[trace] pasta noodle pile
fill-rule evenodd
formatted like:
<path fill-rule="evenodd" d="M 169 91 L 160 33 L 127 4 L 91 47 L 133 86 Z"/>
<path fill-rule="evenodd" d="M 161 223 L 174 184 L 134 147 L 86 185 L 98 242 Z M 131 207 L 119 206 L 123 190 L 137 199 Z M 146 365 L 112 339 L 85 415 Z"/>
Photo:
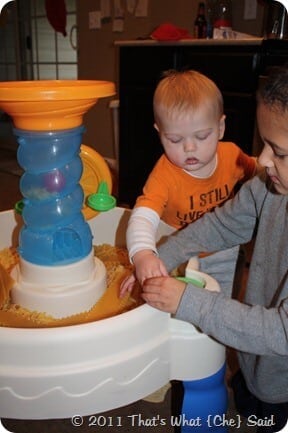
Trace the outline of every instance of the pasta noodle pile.
<path fill-rule="evenodd" d="M 115 247 L 107 244 L 103 244 L 94 247 L 95 256 L 99 258 L 105 265 L 107 273 L 107 289 L 91 310 L 60 319 L 54 318 L 44 313 L 35 311 L 31 311 L 11 302 L 10 296 L 10 292 L 14 282 L 11 276 L 11 272 L 20 260 L 16 250 L 12 248 L 6 248 L 0 251 L 0 326 L 23 328 L 37 328 L 67 326 L 92 322 L 114 316 L 125 312 L 137 307 L 143 303 L 140 294 L 140 287 L 136 283 L 132 293 L 127 295 L 120 300 L 118 296 L 120 284 L 123 280 L 132 271 L 132 266 L 129 261 L 126 248 Z"/>

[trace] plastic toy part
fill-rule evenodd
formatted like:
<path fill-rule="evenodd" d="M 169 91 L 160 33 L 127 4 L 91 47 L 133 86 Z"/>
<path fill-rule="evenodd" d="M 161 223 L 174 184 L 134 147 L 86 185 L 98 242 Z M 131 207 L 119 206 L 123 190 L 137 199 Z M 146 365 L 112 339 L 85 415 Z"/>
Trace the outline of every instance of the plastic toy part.
<path fill-rule="evenodd" d="M 83 115 L 96 103 L 99 98 L 111 96 L 115 94 L 115 85 L 111 82 L 105 81 L 83 80 L 41 80 L 39 81 L 12 81 L 0 83 L 0 108 L 13 117 L 14 124 L 17 128 L 36 131 L 50 131 L 68 129 L 77 127 L 82 124 Z"/>
<path fill-rule="evenodd" d="M 185 271 L 185 277 L 177 277 L 177 279 L 186 283 L 191 283 L 197 287 L 201 288 L 205 288 L 206 290 L 213 291 L 220 291 L 220 288 L 216 280 L 210 276 L 199 271 L 193 269 L 192 270 L 190 266 L 190 261 L 189 261 Z"/>
<path fill-rule="evenodd" d="M 17 154 L 19 163 L 25 171 L 20 180 L 20 188 L 23 198 L 22 214 L 24 225 L 19 237 L 19 253 L 23 259 L 37 265 L 52 266 L 60 266 L 72 263 L 82 259 L 90 253 L 92 248 L 92 235 L 89 227 L 82 213 L 82 208 L 84 200 L 84 194 L 79 182 L 82 174 L 82 162 L 79 155 L 84 127 L 80 126 L 69 130 L 57 131 L 30 131 L 14 129 L 19 145 Z"/>
<path fill-rule="evenodd" d="M 177 279 L 186 283 L 190 283 L 196 286 L 197 287 L 201 288 L 205 288 L 206 284 L 206 280 L 205 282 L 204 278 L 195 276 L 195 278 L 189 277 L 177 277 Z"/>
<path fill-rule="evenodd" d="M 11 292 L 12 301 L 16 304 L 31 311 L 36 311 L 45 313 L 55 318 L 61 318 L 84 312 L 90 310 L 104 293 L 107 287 L 105 266 L 99 259 L 94 258 L 93 251 L 86 258 L 70 265 L 53 267 L 53 272 L 51 272 L 51 267 L 39 266 L 20 259 L 20 266 L 14 270 L 13 277 L 16 282 Z"/>
<path fill-rule="evenodd" d="M 14 130 L 19 146 L 17 155 L 19 164 L 24 170 L 20 183 L 20 189 L 24 198 L 22 203 L 17 205 L 17 212 L 22 211 L 23 226 L 19 234 L 20 269 L 15 278 L 16 282 L 12 292 L 13 301 L 26 308 L 61 318 L 91 309 L 106 289 L 106 268 L 93 259 L 92 232 L 82 212 L 84 193 L 80 183 L 83 167 L 79 154 L 84 130 L 82 123 L 83 115 L 97 102 L 98 98 L 113 95 L 115 91 L 113 83 L 104 81 L 55 81 L 46 81 L 0 82 L 0 108 L 13 117 Z"/>
<path fill-rule="evenodd" d="M 183 381 L 184 395 L 182 410 L 183 414 L 182 416 L 183 420 L 181 431 L 181 433 L 189 433 L 193 432 L 195 426 L 195 431 L 202 433 L 216 432 L 219 433 L 228 433 L 228 429 L 223 422 L 223 415 L 225 414 L 228 403 L 228 394 L 225 386 L 223 386 L 226 369 L 225 363 L 222 368 L 214 374 L 200 380 L 188 381 Z M 208 401 L 213 402 L 213 405 L 206 404 Z M 189 424 L 189 420 L 193 420 L 193 425 Z"/>
<path fill-rule="evenodd" d="M 87 201 L 89 206 L 93 209 L 97 211 L 102 212 L 107 211 L 113 209 L 116 205 L 116 198 L 109 194 L 108 186 L 106 181 L 102 181 L 99 186 L 97 190 L 97 193 L 92 194 L 89 196 Z"/>
<path fill-rule="evenodd" d="M 14 208 L 15 212 L 20 215 L 22 215 L 22 213 L 24 206 L 24 201 L 22 200 L 20 200 L 16 202 Z"/>
<path fill-rule="evenodd" d="M 82 212 L 85 219 L 88 220 L 94 217 L 98 214 L 98 211 L 88 206 L 87 201 L 88 197 L 97 190 L 102 180 L 106 183 L 108 194 L 110 194 L 112 190 L 112 178 L 110 170 L 104 158 L 96 151 L 92 148 L 84 144 L 82 144 L 80 148 L 80 156 L 83 167 L 82 175 L 80 179 L 80 184 L 83 190 L 84 198 L 82 208 Z M 14 208 L 17 214 L 21 215 L 24 207 L 24 201 L 22 199 L 16 203 Z M 56 182 L 57 189 L 59 189 L 59 182 Z"/>
<path fill-rule="evenodd" d="M 200 332 L 191 324 L 171 318 L 169 314 L 159 311 L 145 304 L 137 308 L 117 316 L 91 323 L 67 327 L 47 329 L 0 328 L 1 353 L 0 362 L 0 418 L 28 419 L 71 418 L 77 408 L 77 414 L 84 416 L 115 409 L 145 397 L 174 379 L 187 381 L 182 412 L 185 418 L 201 416 L 204 425 L 208 414 L 223 416 L 226 411 L 225 402 L 225 383 L 224 379 L 225 347 L 206 335 Z M 121 246 L 125 245 L 125 235 L 130 214 L 130 210 L 115 208 L 88 221 L 97 244 L 106 243 Z M 11 211 L 0 213 L 0 249 L 15 243 L 21 220 L 15 221 L 15 214 Z M 171 233 L 171 227 L 160 223 L 157 235 L 157 240 Z M 207 428 L 207 433 L 221 430 Z M 207 275 L 202 275 L 207 281 Z"/>
<path fill-rule="evenodd" d="M 219 292 L 220 288 L 218 282 L 213 278 L 211 276 L 196 270 L 191 267 L 195 265 L 195 262 L 194 257 L 189 260 L 185 270 L 185 279 L 187 283 L 191 282 L 193 284 L 201 288 L 201 287 L 206 289 L 206 290 Z"/>
<path fill-rule="evenodd" d="M 98 214 L 98 211 L 88 206 L 87 200 L 89 196 L 97 191 L 101 182 L 101 181 L 105 181 L 108 189 L 108 193 L 110 194 L 112 190 L 112 178 L 110 170 L 104 158 L 97 152 L 92 148 L 82 143 L 81 148 L 80 156 L 83 164 L 83 171 L 82 176 L 80 180 L 80 185 L 82 186 L 84 194 L 84 201 L 82 209 L 82 212 L 86 220 L 88 220 L 94 217 Z"/>

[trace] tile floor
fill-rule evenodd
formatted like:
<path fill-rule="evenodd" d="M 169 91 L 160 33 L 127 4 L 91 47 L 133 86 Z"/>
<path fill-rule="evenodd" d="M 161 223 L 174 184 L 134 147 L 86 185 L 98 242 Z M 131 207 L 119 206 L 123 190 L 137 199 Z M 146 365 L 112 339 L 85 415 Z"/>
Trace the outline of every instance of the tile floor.
<path fill-rule="evenodd" d="M 127 406 L 101 414 L 108 419 L 116 420 L 121 416 L 122 426 L 118 428 L 108 427 L 96 427 L 92 425 L 89 426 L 89 417 L 84 418 L 84 424 L 80 427 L 73 427 L 71 420 L 45 420 L 41 421 L 35 420 L 1 420 L 6 429 L 15 433 L 64 433 L 77 432 L 86 433 L 94 431 L 101 432 L 112 432 L 117 430 L 121 433 L 135 432 L 136 433 L 159 433 L 162 431 L 166 433 L 178 432 L 168 423 L 165 427 L 158 426 L 156 427 L 147 427 L 132 425 L 130 416 L 134 414 L 141 414 L 143 419 L 152 419 L 157 416 L 169 420 L 177 405 L 181 400 L 176 392 L 171 393 L 171 389 L 167 392 L 163 401 L 159 403 L 155 403 L 142 400 Z M 19 189 L 19 182 L 22 171 L 17 162 L 16 155 L 16 149 L 17 147 L 13 141 L 7 147 L 7 142 L 1 142 L 1 133 L 0 135 L 0 211 L 12 209 L 21 196 Z M 237 414 L 234 409 L 230 389 L 229 392 L 229 405 L 228 418 L 237 419 Z M 245 427 L 245 422 L 241 428 L 241 433 L 253 433 L 253 428 Z M 239 429 L 234 428 L 230 428 L 228 433 L 239 432 Z M 78 410 L 75 406 L 75 414 Z M 229 359 L 234 359 L 231 355 Z"/>

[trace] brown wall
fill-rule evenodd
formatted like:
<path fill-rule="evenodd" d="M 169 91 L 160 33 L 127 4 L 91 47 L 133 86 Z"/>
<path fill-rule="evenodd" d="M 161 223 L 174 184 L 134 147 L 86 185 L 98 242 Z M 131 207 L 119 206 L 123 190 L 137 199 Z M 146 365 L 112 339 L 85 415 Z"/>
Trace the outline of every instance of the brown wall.
<path fill-rule="evenodd" d="M 169 22 L 193 32 L 193 25 L 198 5 L 198 0 L 149 0 L 148 18 L 138 18 L 125 12 L 124 31 L 120 33 L 112 32 L 112 22 L 106 23 L 98 30 L 89 30 L 88 23 L 89 11 L 100 10 L 100 0 L 78 0 L 77 22 L 78 28 L 78 39 L 79 79 L 89 79 L 110 80 L 115 82 L 117 87 L 117 50 L 114 45 L 114 40 L 128 40 L 149 35 L 160 23 Z M 97 105 L 87 113 L 84 121 L 87 131 L 84 136 L 84 142 L 93 147 L 105 157 L 115 158 L 113 147 L 112 114 L 109 108 L 109 102 L 112 98 L 106 98 L 99 101 Z M 233 6 L 233 28 L 238 31 L 245 32 L 258 36 L 262 35 L 263 9 L 259 4 L 257 10 L 257 20 L 243 20 L 244 0 L 232 0 Z M 126 1 L 122 0 L 122 4 L 126 6 Z"/>

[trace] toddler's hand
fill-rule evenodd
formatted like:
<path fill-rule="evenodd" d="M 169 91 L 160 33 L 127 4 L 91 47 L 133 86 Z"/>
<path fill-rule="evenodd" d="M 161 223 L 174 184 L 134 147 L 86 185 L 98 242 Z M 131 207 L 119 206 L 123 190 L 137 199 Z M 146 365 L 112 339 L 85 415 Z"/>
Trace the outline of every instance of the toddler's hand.
<path fill-rule="evenodd" d="M 140 284 L 143 285 L 144 281 L 148 278 L 160 276 L 168 276 L 166 269 L 162 261 L 150 250 L 142 250 L 135 254 L 133 258 L 133 262 L 135 266 L 136 277 Z"/>
<path fill-rule="evenodd" d="M 119 298 L 123 298 L 126 294 L 127 292 L 130 293 L 132 292 L 133 286 L 136 280 L 134 273 L 125 278 L 121 284 L 119 294 Z"/>
<path fill-rule="evenodd" d="M 119 296 L 121 298 L 123 298 L 127 292 L 131 293 L 136 279 L 138 280 L 141 285 L 143 285 L 144 281 L 148 278 L 159 276 L 167 276 L 168 274 L 165 267 L 163 263 L 152 251 L 148 250 L 143 250 L 136 253 L 133 258 L 133 262 L 135 266 L 135 274 L 131 274 L 131 275 L 124 279 L 120 287 Z"/>
<path fill-rule="evenodd" d="M 177 310 L 182 296 L 186 286 L 187 285 L 183 282 L 171 277 L 156 277 L 152 278 L 146 279 L 143 285 L 143 292 L 142 297 L 149 305 L 162 311 L 168 312 L 172 314 L 175 314 Z"/>

